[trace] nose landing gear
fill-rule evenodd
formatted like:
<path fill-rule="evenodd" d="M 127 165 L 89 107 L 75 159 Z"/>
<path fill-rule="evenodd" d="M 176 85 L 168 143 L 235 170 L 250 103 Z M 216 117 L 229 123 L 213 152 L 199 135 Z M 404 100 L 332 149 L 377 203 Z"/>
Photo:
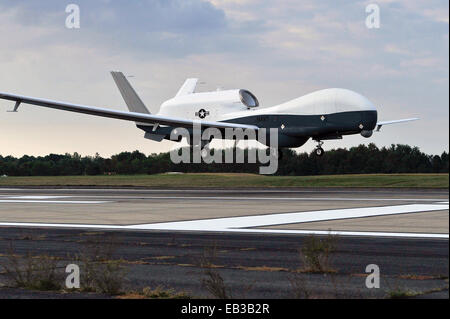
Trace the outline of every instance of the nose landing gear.
<path fill-rule="evenodd" d="M 316 156 L 320 156 L 319 157 L 323 156 L 324 152 L 325 152 L 323 148 L 320 146 L 322 146 L 324 142 L 320 140 L 316 140 L 318 144 L 316 147 L 315 152 Z"/>

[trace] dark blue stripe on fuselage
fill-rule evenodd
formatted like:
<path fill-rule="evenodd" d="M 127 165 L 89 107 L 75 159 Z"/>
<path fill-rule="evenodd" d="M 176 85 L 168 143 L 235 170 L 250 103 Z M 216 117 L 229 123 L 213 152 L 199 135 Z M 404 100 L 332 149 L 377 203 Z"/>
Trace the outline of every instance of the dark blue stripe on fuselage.
<path fill-rule="evenodd" d="M 294 115 L 272 114 L 255 115 L 232 119 L 223 122 L 253 125 L 262 128 L 279 128 L 279 147 L 298 147 L 304 144 L 309 138 L 320 139 L 331 138 L 344 135 L 357 134 L 364 130 L 373 130 L 377 122 L 377 111 L 352 111 L 350 112 L 342 112 L 330 114 L 310 115 Z M 152 131 L 153 126 L 142 126 L 138 125 L 138 127 L 148 132 L 166 135 L 169 139 L 170 132 L 175 128 L 169 127 L 159 127 L 156 131 Z M 193 130 L 187 129 L 191 132 Z"/>
<path fill-rule="evenodd" d="M 334 133 L 338 132 L 344 134 L 347 132 L 361 132 L 360 124 L 364 130 L 373 130 L 377 122 L 377 111 L 352 111 L 321 115 L 292 115 L 272 114 L 251 116 L 228 120 L 225 122 L 253 125 L 263 128 L 278 128 L 286 135 L 304 137 L 313 137 L 319 135 Z M 283 124 L 284 130 L 280 129 Z"/>

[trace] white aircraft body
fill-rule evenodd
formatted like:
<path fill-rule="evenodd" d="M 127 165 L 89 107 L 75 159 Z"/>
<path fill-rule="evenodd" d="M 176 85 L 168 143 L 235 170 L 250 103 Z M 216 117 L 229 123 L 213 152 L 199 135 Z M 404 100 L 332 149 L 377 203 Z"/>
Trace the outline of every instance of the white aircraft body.
<path fill-rule="evenodd" d="M 194 78 L 187 79 L 176 95 L 162 104 L 158 114 L 151 114 L 123 74 L 119 72 L 111 72 L 113 77 L 128 108 L 129 112 L 55 101 L 0 92 L 0 99 L 15 101 L 13 112 L 17 111 L 21 103 L 31 104 L 38 106 L 130 121 L 134 121 L 139 129 L 145 130 L 145 138 L 157 141 L 169 139 L 172 131 L 180 126 L 192 130 L 195 125 L 201 124 L 201 129 L 216 128 L 222 131 L 226 129 L 252 129 L 256 132 L 273 128 L 278 128 L 278 148 L 294 148 L 302 146 L 311 138 L 317 141 L 316 155 L 321 156 L 324 152 L 321 147 L 323 140 L 340 139 L 345 135 L 360 134 L 367 138 L 371 136 L 374 130 L 378 131 L 384 125 L 416 120 L 418 118 L 378 122 L 377 117 L 377 109 L 367 98 L 355 92 L 345 89 L 334 88 L 317 91 L 275 106 L 262 108 L 254 95 L 247 90 L 241 89 L 206 92 L 195 92 L 198 80 Z"/>

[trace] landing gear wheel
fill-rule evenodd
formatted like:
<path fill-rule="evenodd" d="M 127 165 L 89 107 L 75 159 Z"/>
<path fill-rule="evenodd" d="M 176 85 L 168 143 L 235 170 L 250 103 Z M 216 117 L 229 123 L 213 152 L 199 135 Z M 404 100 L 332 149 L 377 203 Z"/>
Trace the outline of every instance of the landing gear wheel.
<path fill-rule="evenodd" d="M 316 156 L 320 156 L 319 157 L 323 156 L 324 152 L 323 148 L 319 147 L 317 148 L 316 148 L 315 152 Z"/>
<path fill-rule="evenodd" d="M 316 147 L 315 152 L 316 156 L 320 157 L 323 156 L 324 152 L 323 148 L 321 147 L 324 143 L 324 142 L 318 139 L 316 139 L 314 140 L 318 143 Z"/>

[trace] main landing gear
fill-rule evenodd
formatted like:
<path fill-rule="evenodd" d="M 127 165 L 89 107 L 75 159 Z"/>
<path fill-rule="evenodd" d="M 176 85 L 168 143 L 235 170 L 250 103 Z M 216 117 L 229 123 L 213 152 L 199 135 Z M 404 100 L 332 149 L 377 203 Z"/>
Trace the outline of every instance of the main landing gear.
<path fill-rule="evenodd" d="M 320 146 L 322 146 L 324 142 L 319 140 L 316 140 L 318 144 L 316 147 L 315 152 L 316 156 L 320 157 L 323 156 L 324 152 L 325 152 L 323 148 Z"/>

